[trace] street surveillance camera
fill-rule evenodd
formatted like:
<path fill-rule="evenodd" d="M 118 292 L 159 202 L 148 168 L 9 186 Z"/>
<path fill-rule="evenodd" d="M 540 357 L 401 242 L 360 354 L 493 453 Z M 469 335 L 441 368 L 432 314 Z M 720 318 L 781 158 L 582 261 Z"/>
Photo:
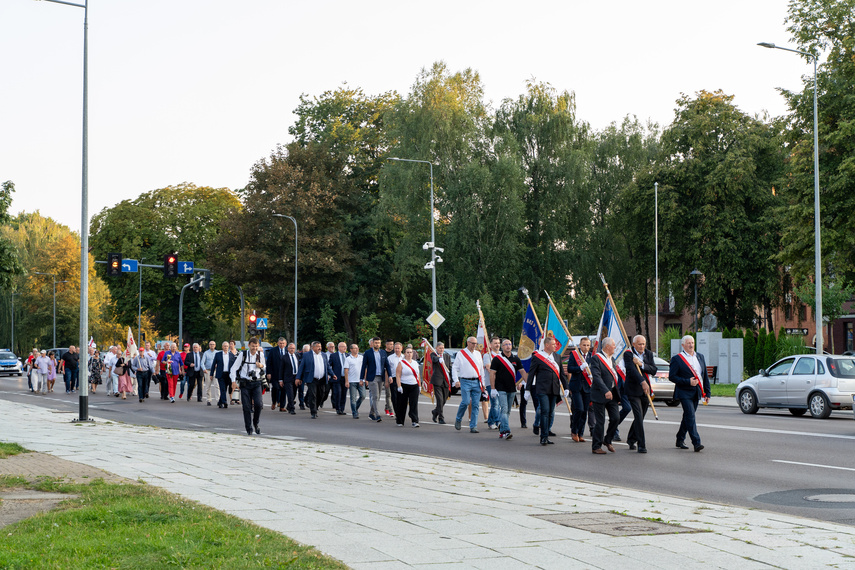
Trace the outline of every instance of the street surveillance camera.
<path fill-rule="evenodd" d="M 437 253 L 441 253 L 444 252 L 444 249 L 439 247 L 436 247 L 434 248 Z"/>
<path fill-rule="evenodd" d="M 437 256 L 436 255 L 435 262 L 438 263 L 442 263 L 443 261 L 441 257 Z"/>
<path fill-rule="evenodd" d="M 423 244 L 423 250 L 427 250 L 434 247 L 434 243 L 432 242 L 427 242 Z"/>
<path fill-rule="evenodd" d="M 424 267 L 424 269 L 433 269 L 434 267 L 434 263 L 432 262 L 428 262 Z"/>

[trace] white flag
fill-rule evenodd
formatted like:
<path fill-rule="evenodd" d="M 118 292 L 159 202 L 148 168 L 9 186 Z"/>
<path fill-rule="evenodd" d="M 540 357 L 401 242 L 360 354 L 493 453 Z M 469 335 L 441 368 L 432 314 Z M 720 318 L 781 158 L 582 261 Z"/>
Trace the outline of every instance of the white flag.
<path fill-rule="evenodd" d="M 138 354 L 138 350 L 136 345 L 134 339 L 132 331 L 130 327 L 128 327 L 127 344 L 126 354 L 131 358 L 135 358 Z"/>

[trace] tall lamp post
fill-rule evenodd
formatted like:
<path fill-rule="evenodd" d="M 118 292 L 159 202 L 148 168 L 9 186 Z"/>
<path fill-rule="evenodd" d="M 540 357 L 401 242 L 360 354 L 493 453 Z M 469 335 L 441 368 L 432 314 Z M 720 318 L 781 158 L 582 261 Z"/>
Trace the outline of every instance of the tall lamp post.
<path fill-rule="evenodd" d="M 68 283 L 68 281 L 57 281 L 54 274 L 39 272 L 32 272 L 35 274 L 51 276 L 53 280 L 53 347 L 57 347 L 56 340 L 56 285 L 59 283 Z"/>
<path fill-rule="evenodd" d="M 81 260 L 80 312 L 79 347 L 88 346 L 88 244 L 89 238 L 88 221 L 88 0 L 83 0 L 83 4 L 58 0 L 44 0 L 50 2 L 83 8 L 84 12 L 83 51 L 83 92 L 82 115 L 82 181 L 81 204 Z M 75 421 L 89 421 L 88 412 L 88 395 L 89 383 L 84 381 L 80 383 L 79 396 L 79 416 Z M 79 368 L 84 371 L 88 370 L 88 351 L 81 351 Z"/>
<path fill-rule="evenodd" d="M 659 283 L 658 260 L 658 182 L 654 182 L 655 204 L 655 309 L 654 313 L 656 337 L 655 342 L 656 354 L 659 355 L 659 325 Z"/>
<path fill-rule="evenodd" d="M 20 293 L 16 293 L 12 292 L 11 295 L 11 349 L 13 353 L 18 354 L 15 352 L 14 331 L 15 333 L 14 322 L 15 313 L 14 304 L 14 297 L 22 295 Z"/>
<path fill-rule="evenodd" d="M 431 237 L 430 242 L 425 244 L 422 249 L 431 249 L 431 260 L 424 268 L 432 270 L 432 309 L 433 313 L 437 313 L 436 278 L 436 264 L 443 261 L 437 254 L 437 249 L 441 252 L 445 250 L 436 247 L 435 232 L 434 203 L 433 163 L 429 161 L 391 157 L 386 160 L 393 161 L 429 164 L 430 168 L 430 208 L 431 230 Z M 438 332 L 436 327 L 433 327 L 433 344 L 435 347 L 438 342 Z"/>
<path fill-rule="evenodd" d="M 298 289 L 298 228 L 296 219 L 293 217 L 276 213 L 272 213 L 274 217 L 285 218 L 289 219 L 293 222 L 295 231 L 295 258 L 294 281 L 294 332 L 293 341 L 296 347 L 297 345 L 297 326 L 298 304 L 298 295 L 297 297 Z"/>
<path fill-rule="evenodd" d="M 821 354 L 824 348 L 823 335 L 822 283 L 821 264 L 821 251 L 820 216 L 818 139 L 818 100 L 817 77 L 817 55 L 799 50 L 778 46 L 773 43 L 761 42 L 759 46 L 771 49 L 778 49 L 795 53 L 809 58 L 813 61 L 814 71 L 813 84 L 814 82 L 813 113 L 814 157 L 814 202 L 815 218 L 814 222 L 815 240 L 815 268 L 816 306 L 815 310 L 816 330 L 816 348 L 817 354 Z"/>
<path fill-rule="evenodd" d="M 697 268 L 690 273 L 690 276 L 694 276 L 695 297 L 694 300 L 694 324 L 695 332 L 698 333 L 698 278 L 703 275 Z"/>

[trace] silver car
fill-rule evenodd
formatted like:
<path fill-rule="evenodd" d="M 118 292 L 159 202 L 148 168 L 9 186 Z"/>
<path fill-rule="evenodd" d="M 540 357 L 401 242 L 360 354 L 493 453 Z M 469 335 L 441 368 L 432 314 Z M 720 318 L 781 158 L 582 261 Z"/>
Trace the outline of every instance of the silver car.
<path fill-rule="evenodd" d="M 664 401 L 668 407 L 673 407 L 679 405 L 679 401 L 673 398 L 675 385 L 669 379 L 670 362 L 654 355 L 654 363 L 657 368 L 657 372 L 655 376 L 652 380 L 652 385 L 653 399 L 656 401 Z"/>
<path fill-rule="evenodd" d="M 813 418 L 827 418 L 833 410 L 852 409 L 855 392 L 855 356 L 796 355 L 783 358 L 765 370 L 739 384 L 736 390 L 737 400 L 742 413 L 753 414 L 761 407 L 788 409 L 794 416 L 802 416 L 809 410 Z"/>

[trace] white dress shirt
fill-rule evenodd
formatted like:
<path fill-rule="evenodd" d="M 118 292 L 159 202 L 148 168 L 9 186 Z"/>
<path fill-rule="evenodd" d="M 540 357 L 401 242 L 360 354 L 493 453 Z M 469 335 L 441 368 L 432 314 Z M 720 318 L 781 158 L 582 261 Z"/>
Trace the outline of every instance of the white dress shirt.
<path fill-rule="evenodd" d="M 483 372 L 473 367 L 469 360 L 461 353 L 467 352 L 473 362 L 477 364 L 483 362 L 481 354 L 476 350 L 471 352 L 468 348 L 464 348 L 456 357 L 452 367 L 452 376 L 455 383 L 459 383 L 460 378 L 483 378 Z"/>

